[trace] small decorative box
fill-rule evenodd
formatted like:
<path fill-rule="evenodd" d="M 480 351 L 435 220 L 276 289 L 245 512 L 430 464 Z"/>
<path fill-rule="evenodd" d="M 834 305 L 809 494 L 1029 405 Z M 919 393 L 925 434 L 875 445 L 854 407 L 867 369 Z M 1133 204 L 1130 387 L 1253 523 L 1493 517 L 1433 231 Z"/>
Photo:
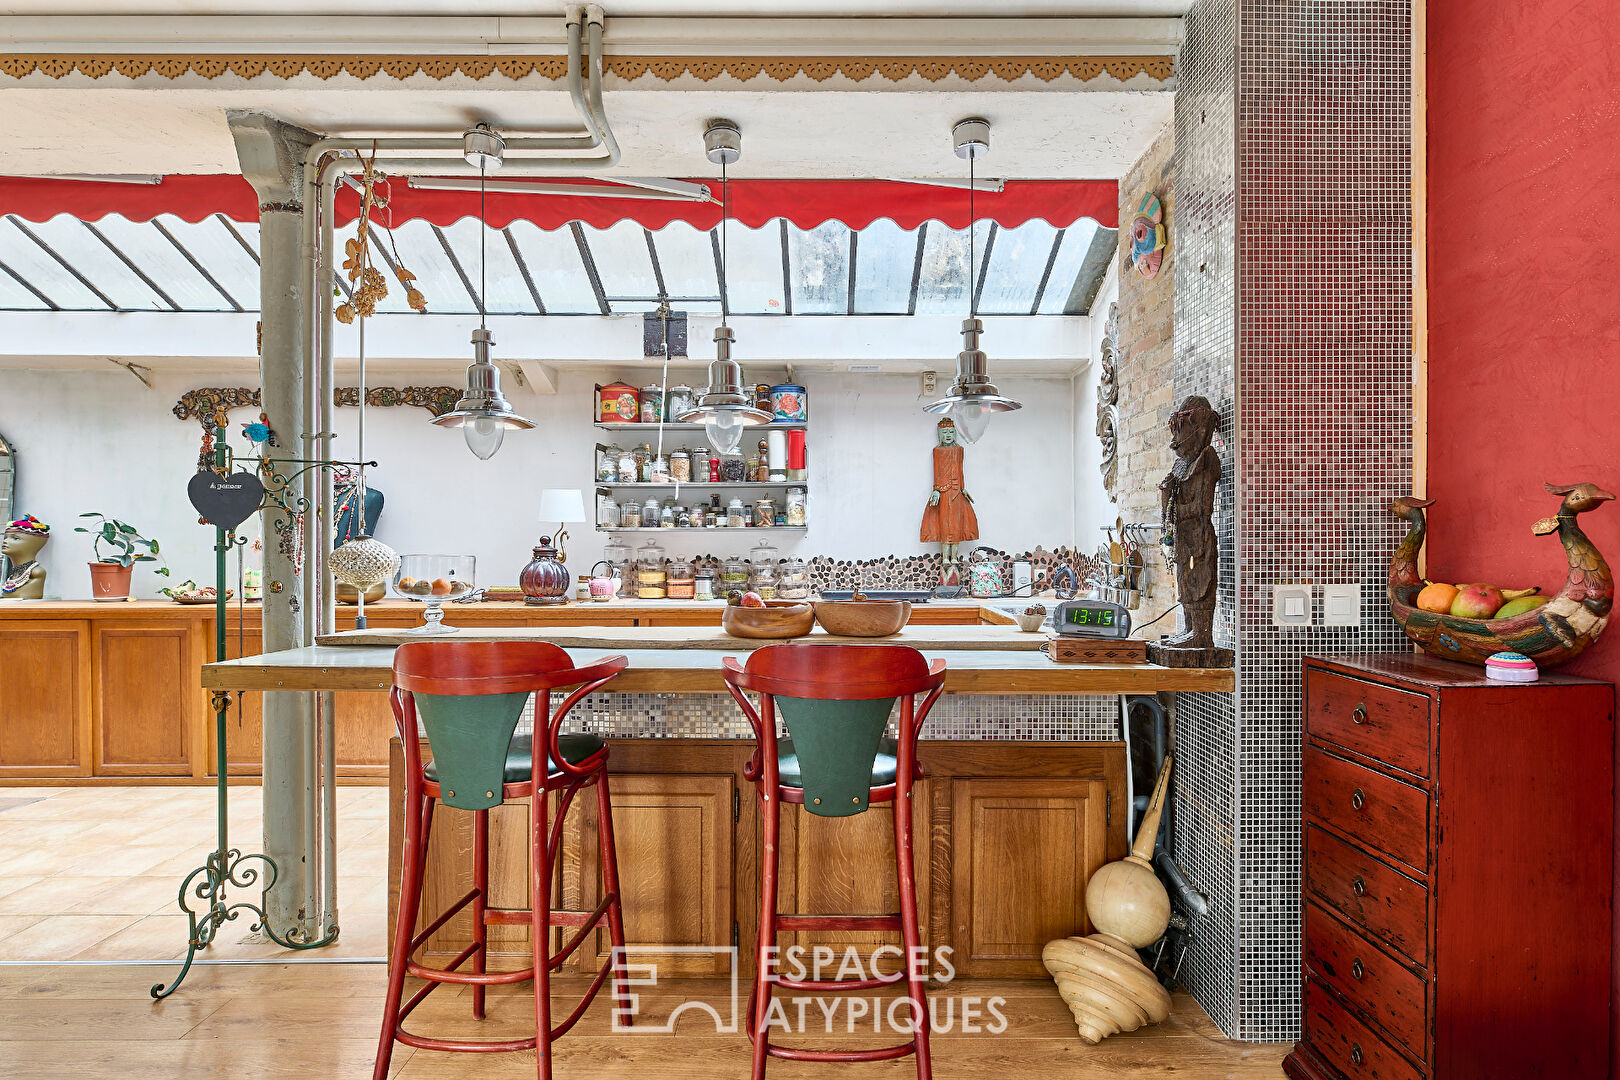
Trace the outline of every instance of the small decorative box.
<path fill-rule="evenodd" d="M 1533 660 L 1518 652 L 1505 651 L 1492 654 L 1486 661 L 1486 677 L 1492 680 L 1512 682 L 1533 682 L 1539 679 L 1539 671 Z"/>

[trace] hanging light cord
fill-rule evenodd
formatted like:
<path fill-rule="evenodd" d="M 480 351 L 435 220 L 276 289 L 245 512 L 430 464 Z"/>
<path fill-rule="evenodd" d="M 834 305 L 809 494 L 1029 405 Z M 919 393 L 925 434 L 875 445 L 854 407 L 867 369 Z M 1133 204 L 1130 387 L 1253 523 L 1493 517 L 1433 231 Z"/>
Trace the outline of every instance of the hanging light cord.
<path fill-rule="evenodd" d="M 975 191 L 975 169 L 976 155 L 970 144 L 968 157 L 970 173 L 969 196 L 969 223 L 968 227 L 970 243 L 969 276 L 968 286 L 969 296 L 969 313 L 971 318 L 976 315 L 976 297 L 974 285 L 976 254 L 974 229 L 975 225 L 974 195 Z"/>
<path fill-rule="evenodd" d="M 722 206 L 721 239 L 720 296 L 722 307 L 722 325 L 728 324 L 729 314 L 727 274 L 728 270 L 727 247 L 729 208 L 729 187 L 726 177 L 727 163 L 722 153 Z"/>
<path fill-rule="evenodd" d="M 485 183 L 486 179 L 487 157 L 481 154 L 479 159 L 480 177 L 480 295 L 479 299 L 480 315 L 480 329 L 487 329 L 486 317 L 487 297 L 487 220 Z"/>

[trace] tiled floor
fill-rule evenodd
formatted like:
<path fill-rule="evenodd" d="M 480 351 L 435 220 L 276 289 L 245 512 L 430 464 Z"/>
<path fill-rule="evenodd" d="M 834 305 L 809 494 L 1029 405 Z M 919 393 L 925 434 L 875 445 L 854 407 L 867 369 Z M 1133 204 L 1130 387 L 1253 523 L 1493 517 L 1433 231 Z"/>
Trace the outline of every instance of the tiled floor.
<path fill-rule="evenodd" d="M 0 788 L 0 962 L 116 961 L 161 963 L 184 957 L 188 923 L 177 904 L 181 883 L 214 846 L 215 789 L 199 787 Z M 387 790 L 379 787 L 349 787 L 338 789 L 338 884 L 340 939 L 332 946 L 301 955 L 252 938 L 247 917 L 228 923 L 204 958 L 233 959 L 306 956 L 355 959 L 385 956 L 387 885 Z M 262 848 L 260 788 L 230 788 L 231 845 L 246 851 Z M 259 903 L 257 891 L 242 891 L 232 897 Z"/>

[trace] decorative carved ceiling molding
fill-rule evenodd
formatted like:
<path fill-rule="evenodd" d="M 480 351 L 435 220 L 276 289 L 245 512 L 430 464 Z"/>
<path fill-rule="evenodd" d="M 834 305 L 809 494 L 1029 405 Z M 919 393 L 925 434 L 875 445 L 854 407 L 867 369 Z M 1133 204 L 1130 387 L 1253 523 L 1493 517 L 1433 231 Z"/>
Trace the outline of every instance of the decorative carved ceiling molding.
<path fill-rule="evenodd" d="M 1008 83 L 1028 75 L 1047 83 L 1065 75 L 1087 82 L 1105 74 L 1122 82 L 1143 74 L 1162 82 L 1174 77 L 1174 57 L 1163 55 L 1138 56 L 1010 57 L 710 57 L 612 56 L 605 60 L 608 73 L 630 82 L 647 76 L 667 82 L 688 75 L 707 83 L 725 74 L 744 83 L 762 74 L 781 83 L 801 74 L 819 83 L 840 74 L 857 83 L 877 75 L 895 83 L 914 75 L 935 83 L 953 74 L 970 83 L 992 74 Z M 231 73 L 246 80 L 265 76 L 286 80 L 307 74 L 326 80 L 344 73 L 362 80 L 384 74 L 399 81 L 421 73 L 439 81 L 458 73 L 477 81 L 497 73 L 514 81 L 534 74 L 555 81 L 566 76 L 566 61 L 563 57 L 390 55 L 203 55 L 94 53 L 90 54 L 0 54 L 0 73 L 18 79 L 38 72 L 56 80 L 77 73 L 96 80 L 114 73 L 133 79 L 152 74 L 173 80 L 191 73 L 209 81 Z"/>
<path fill-rule="evenodd" d="M 197 419 L 207 433 L 217 412 L 242 407 L 260 408 L 261 397 L 259 389 L 244 387 L 210 387 L 188 391 L 177 402 L 172 411 L 179 420 Z M 459 388 L 448 386 L 376 386 L 367 388 L 367 405 L 374 407 L 419 407 L 436 417 L 452 411 L 462 392 Z M 338 406 L 358 406 L 358 388 L 351 386 L 334 389 L 334 404 Z"/>

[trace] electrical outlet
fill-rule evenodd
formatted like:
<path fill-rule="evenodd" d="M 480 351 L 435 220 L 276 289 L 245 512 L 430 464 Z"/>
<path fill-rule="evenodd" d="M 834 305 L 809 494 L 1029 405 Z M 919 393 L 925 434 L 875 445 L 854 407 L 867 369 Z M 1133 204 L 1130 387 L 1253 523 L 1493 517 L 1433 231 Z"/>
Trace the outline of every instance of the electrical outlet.
<path fill-rule="evenodd" d="M 1312 624 L 1313 587 L 1309 585 L 1287 584 L 1273 585 L 1272 619 L 1275 626 L 1287 628 L 1308 627 Z"/>
<path fill-rule="evenodd" d="M 937 373 L 933 371 L 924 371 L 921 376 L 922 396 L 932 398 L 937 392 Z"/>
<path fill-rule="evenodd" d="M 1331 584 L 1323 586 L 1324 604 L 1323 626 L 1361 626 L 1361 586 L 1357 584 Z"/>

